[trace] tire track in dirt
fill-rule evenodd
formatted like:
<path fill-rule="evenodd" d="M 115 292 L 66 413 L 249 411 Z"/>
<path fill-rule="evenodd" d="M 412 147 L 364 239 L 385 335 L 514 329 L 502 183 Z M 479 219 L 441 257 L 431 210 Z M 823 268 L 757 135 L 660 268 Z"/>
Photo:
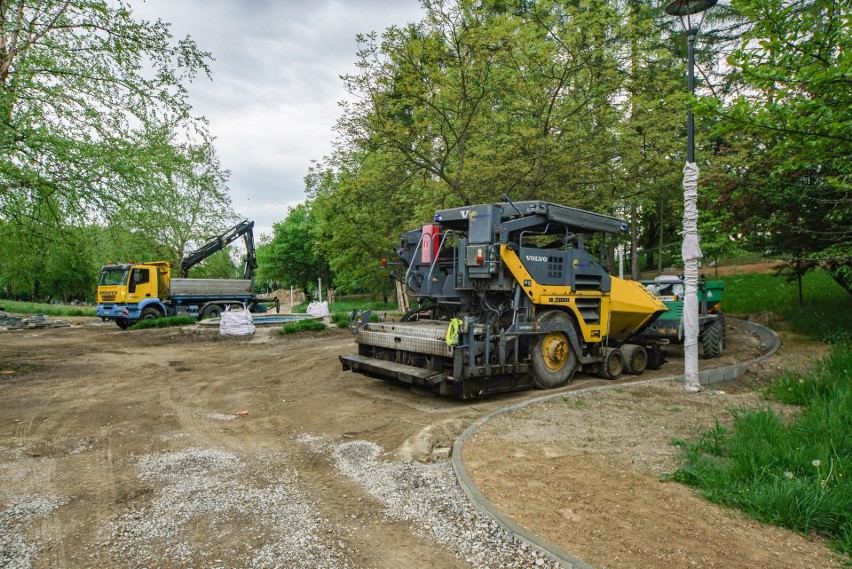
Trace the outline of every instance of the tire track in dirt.
<path fill-rule="evenodd" d="M 106 530 L 126 513 L 144 511 L 160 493 L 160 485 L 139 478 L 136 457 L 183 451 L 192 446 L 244 455 L 249 465 L 243 483 L 264 488 L 277 471 L 295 470 L 319 512 L 346 530 L 341 537 L 355 564 L 364 567 L 467 567 L 428 538 L 417 535 L 408 523 L 387 520 L 383 506 L 340 472 L 323 456 L 314 454 L 296 441 L 301 434 L 326 435 L 332 441 L 364 440 L 380 445 L 389 461 L 406 440 L 419 438 L 431 425 L 458 424 L 462 427 L 491 410 L 542 395 L 541 391 L 519 392 L 468 402 L 429 396 L 404 386 L 343 372 L 336 356 L 356 350 L 351 334 L 345 331 L 297 337 L 281 336 L 260 327 L 255 339 L 221 338 L 216 331 L 152 331 L 130 332 L 97 325 L 92 327 L 10 335 L 0 349 L 0 355 L 37 364 L 41 369 L 0 388 L 0 417 L 17 418 L 23 421 L 0 432 L 0 449 L 44 441 L 58 446 L 54 455 L 36 457 L 9 455 L 15 466 L 35 482 L 26 487 L 38 492 L 61 488 L 75 497 L 42 523 L 34 521 L 32 535 L 47 540 L 58 534 L 63 547 L 44 552 L 39 564 L 118 567 L 127 565 L 101 545 Z M 253 540 L 254 519 L 227 526 L 234 536 Z M 579 375 L 565 392 L 603 381 Z M 69 456 L 68 449 L 76 440 L 91 441 L 91 446 Z M 247 409 L 248 415 L 225 421 L 212 418 Z M 227 566 L 242 567 L 246 560 L 235 558 L 224 561 Z M 0 491 L 13 488 L 14 481 L 1 479 Z"/>

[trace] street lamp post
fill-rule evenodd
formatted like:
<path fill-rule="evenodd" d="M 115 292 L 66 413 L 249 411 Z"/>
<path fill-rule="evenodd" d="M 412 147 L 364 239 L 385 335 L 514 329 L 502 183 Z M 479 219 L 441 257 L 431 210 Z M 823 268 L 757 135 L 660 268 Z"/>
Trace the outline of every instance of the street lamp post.
<path fill-rule="evenodd" d="M 684 204 L 682 256 L 684 263 L 684 390 L 691 392 L 700 392 L 698 370 L 698 343 L 699 327 L 698 304 L 698 265 L 701 255 L 697 225 L 698 219 L 697 192 L 698 170 L 694 158 L 694 119 L 691 102 L 688 106 L 687 121 L 687 158 L 683 172 Z M 688 88 L 690 96 L 694 94 L 694 42 L 704 18 L 705 11 L 716 4 L 718 0 L 674 0 L 665 7 L 666 14 L 679 17 L 688 39 Z"/>

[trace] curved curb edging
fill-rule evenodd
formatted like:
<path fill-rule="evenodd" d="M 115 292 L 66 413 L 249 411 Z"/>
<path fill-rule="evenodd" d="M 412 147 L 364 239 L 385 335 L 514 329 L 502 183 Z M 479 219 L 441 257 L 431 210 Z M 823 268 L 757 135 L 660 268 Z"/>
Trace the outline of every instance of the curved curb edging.
<path fill-rule="evenodd" d="M 529 544 L 541 553 L 560 564 L 567 569 L 594 569 L 594 567 L 565 551 L 517 525 L 485 497 L 470 477 L 461 457 L 465 441 L 481 426 L 492 419 L 518 410 L 528 406 L 563 396 L 574 396 L 606 390 L 624 386 L 624 384 L 617 384 L 590 387 L 567 393 L 550 394 L 497 410 L 481 418 L 465 430 L 453 444 L 452 463 L 459 484 L 468 498 L 478 510 L 495 520 L 503 529 Z M 762 361 L 775 353 L 780 346 L 780 339 L 774 331 L 755 323 L 739 319 L 729 318 L 758 336 L 765 353 L 750 361 L 705 371 L 699 374 L 700 384 L 710 384 L 739 377 L 748 372 L 750 364 Z M 629 385 L 643 385 L 657 382 L 683 380 L 683 374 L 629 383 Z"/>

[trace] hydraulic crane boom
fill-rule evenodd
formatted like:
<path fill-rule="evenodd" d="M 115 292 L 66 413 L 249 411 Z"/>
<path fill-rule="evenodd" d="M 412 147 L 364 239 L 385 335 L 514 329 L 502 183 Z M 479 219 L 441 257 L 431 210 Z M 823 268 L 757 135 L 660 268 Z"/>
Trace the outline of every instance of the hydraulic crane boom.
<path fill-rule="evenodd" d="M 212 238 L 198 249 L 188 254 L 181 263 L 181 277 L 186 277 L 188 270 L 217 252 L 221 250 L 240 237 L 244 238 L 246 249 L 246 261 L 243 273 L 243 279 L 252 280 L 253 272 L 257 267 L 256 255 L 253 236 L 254 221 L 244 220 L 221 235 Z"/>

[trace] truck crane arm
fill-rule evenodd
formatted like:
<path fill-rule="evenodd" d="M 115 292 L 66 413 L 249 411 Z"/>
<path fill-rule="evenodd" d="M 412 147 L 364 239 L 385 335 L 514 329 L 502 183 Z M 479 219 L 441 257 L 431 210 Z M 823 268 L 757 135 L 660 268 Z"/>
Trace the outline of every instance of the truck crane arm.
<path fill-rule="evenodd" d="M 196 250 L 190 253 L 183 259 L 180 272 L 182 277 L 186 277 L 188 270 L 217 252 L 223 249 L 235 240 L 242 236 L 245 240 L 247 257 L 244 269 L 244 278 L 250 280 L 257 265 L 253 234 L 254 221 L 244 220 L 224 233 L 213 238 Z"/>

